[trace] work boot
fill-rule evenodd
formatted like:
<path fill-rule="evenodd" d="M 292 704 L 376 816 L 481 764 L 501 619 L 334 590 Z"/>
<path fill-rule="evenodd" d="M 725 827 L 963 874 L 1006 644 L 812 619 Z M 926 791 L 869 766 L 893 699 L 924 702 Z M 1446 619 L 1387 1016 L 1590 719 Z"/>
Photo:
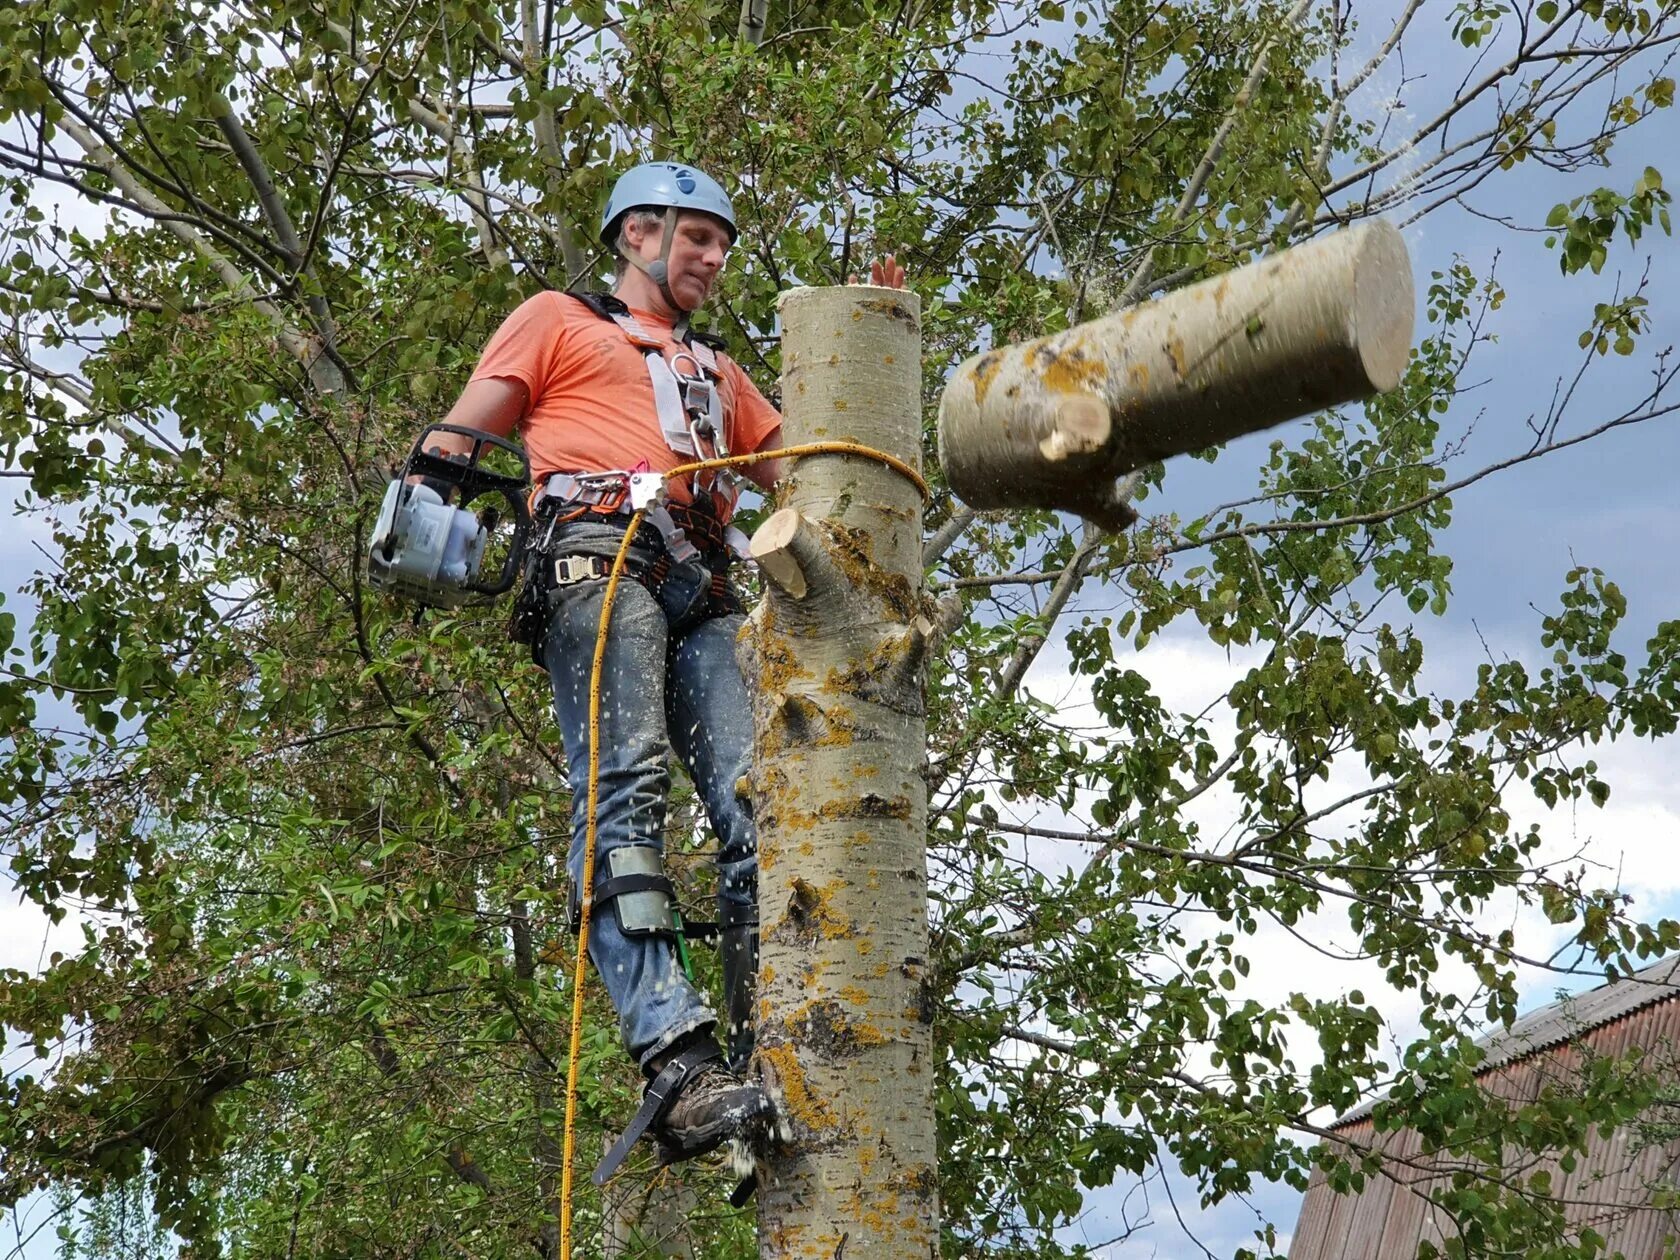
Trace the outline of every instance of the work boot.
<path fill-rule="evenodd" d="M 685 1159 L 712 1150 L 727 1139 L 741 1133 L 751 1123 L 769 1115 L 773 1105 L 761 1086 L 744 1080 L 725 1065 L 714 1049 L 714 1057 L 698 1065 L 682 1080 L 653 1129 L 667 1159 Z"/>
<path fill-rule="evenodd" d="M 773 1108 L 768 1096 L 759 1086 L 744 1081 L 724 1066 L 719 1048 L 708 1032 L 698 1039 L 686 1041 L 665 1051 L 644 1066 L 650 1078 L 641 1107 L 596 1168 L 592 1181 L 600 1187 L 614 1174 L 643 1133 L 655 1138 L 663 1165 L 708 1152 L 770 1114 Z"/>

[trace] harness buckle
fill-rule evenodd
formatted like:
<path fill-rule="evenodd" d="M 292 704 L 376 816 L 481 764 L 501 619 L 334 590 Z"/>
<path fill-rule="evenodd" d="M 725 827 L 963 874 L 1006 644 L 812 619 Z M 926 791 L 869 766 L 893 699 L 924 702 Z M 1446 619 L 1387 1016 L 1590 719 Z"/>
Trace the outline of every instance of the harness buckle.
<path fill-rule="evenodd" d="M 682 392 L 684 407 L 689 416 L 699 420 L 703 420 L 711 416 L 715 393 L 715 388 L 712 382 L 703 376 L 678 376 Z"/>
<path fill-rule="evenodd" d="M 576 506 L 609 513 L 615 511 L 625 498 L 631 474 L 620 469 L 600 472 L 554 473 L 547 478 L 537 496 L 538 500 L 554 500 L 562 506 Z"/>
<path fill-rule="evenodd" d="M 628 487 L 630 475 L 622 471 L 614 470 L 600 473 L 582 473 L 576 475 L 576 482 L 582 498 L 586 501 L 588 496 L 595 496 L 595 507 L 607 511 L 615 511 L 622 503 Z"/>
<path fill-rule="evenodd" d="M 557 587 L 567 586 L 586 581 L 603 579 L 610 576 L 611 563 L 603 558 L 594 556 L 567 556 L 554 559 L 554 580 Z"/>

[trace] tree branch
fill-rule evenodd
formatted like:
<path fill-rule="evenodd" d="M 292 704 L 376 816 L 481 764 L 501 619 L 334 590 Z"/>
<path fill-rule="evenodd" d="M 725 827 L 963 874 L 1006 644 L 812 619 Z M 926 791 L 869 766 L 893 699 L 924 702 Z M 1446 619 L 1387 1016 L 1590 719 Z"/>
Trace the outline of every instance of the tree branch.
<path fill-rule="evenodd" d="M 1257 54 L 1247 77 L 1227 111 L 1184 192 L 1168 225 L 1168 230 L 1183 223 L 1196 203 L 1224 152 L 1225 145 L 1238 119 L 1245 112 L 1263 76 L 1275 39 L 1269 34 Z M 1146 289 L 1153 271 L 1157 246 L 1151 245 L 1130 278 L 1115 304 L 1116 309 L 1132 304 Z M 1283 25 L 1287 28 L 1297 25 L 1311 8 L 1314 0 L 1298 0 L 1285 18 Z"/>
<path fill-rule="evenodd" d="M 472 150 L 451 117 L 451 111 L 425 93 L 417 91 L 407 99 L 408 112 L 412 119 L 448 146 L 451 162 L 462 174 L 463 198 L 467 204 L 488 263 L 495 270 L 509 269 L 510 262 L 482 188 Z M 354 50 L 356 45 L 349 31 L 330 19 L 325 23 L 343 42 L 345 48 Z M 366 74 L 377 74 L 380 68 L 353 51 L 351 55 L 358 67 Z"/>
<path fill-rule="evenodd" d="M 265 217 L 298 275 L 314 281 L 302 241 L 298 237 L 286 207 L 259 152 L 246 133 L 231 103 L 223 92 L 217 90 L 210 99 L 217 124 L 250 180 Z M 319 393 L 333 394 L 355 387 L 347 365 L 343 363 L 336 346 L 336 327 L 328 304 L 318 285 L 313 283 L 305 301 L 324 353 L 308 364 L 312 382 Z"/>
<path fill-rule="evenodd" d="M 139 183 L 91 131 L 67 114 L 57 124 L 80 145 L 91 161 L 108 175 L 136 205 L 157 218 L 169 232 L 189 247 L 214 270 L 225 286 L 269 321 L 280 344 L 299 363 L 309 368 L 317 356 L 318 346 L 314 340 L 293 327 L 279 308 L 259 295 L 245 275 L 207 241 L 202 233 L 178 216 Z"/>
<path fill-rule="evenodd" d="M 1478 482 L 1494 473 L 1588 441 L 1614 429 L 1651 420 L 1680 411 L 1680 402 L 1637 413 L 1626 413 L 1578 435 L 1539 446 L 1521 454 L 1489 465 L 1466 477 L 1391 508 L 1317 521 L 1285 521 L 1248 525 L 1220 531 L 1194 539 L 1184 536 L 1177 542 L 1154 550 L 1157 558 L 1197 549 L 1230 539 L 1312 532 L 1384 522 L 1417 510 Z M 1664 379 L 1664 384 L 1673 379 L 1672 370 Z"/>
<path fill-rule="evenodd" d="M 547 192 L 557 212 L 561 202 L 558 179 L 569 169 L 558 139 L 558 125 L 555 108 L 544 100 L 547 84 L 541 53 L 535 0 L 521 0 L 523 58 L 514 68 L 526 78 L 529 98 L 537 105 L 535 127 L 539 149 L 545 160 Z M 556 227 L 568 289 L 585 277 L 588 260 L 569 221 L 559 217 Z"/>

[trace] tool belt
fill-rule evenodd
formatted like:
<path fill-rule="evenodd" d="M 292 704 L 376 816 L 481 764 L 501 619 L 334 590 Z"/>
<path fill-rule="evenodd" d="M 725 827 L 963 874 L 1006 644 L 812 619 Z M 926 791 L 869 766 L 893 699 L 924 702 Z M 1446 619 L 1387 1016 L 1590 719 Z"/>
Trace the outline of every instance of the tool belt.
<path fill-rule="evenodd" d="M 581 582 L 608 579 L 613 561 L 602 556 L 573 554 L 566 546 L 564 525 L 583 520 L 628 529 L 632 517 L 625 494 L 600 479 L 583 478 L 566 487 L 572 494 L 541 493 L 536 500 L 533 544 L 527 552 L 523 584 L 515 602 L 508 629 L 510 639 L 529 648 L 533 663 L 544 669 L 543 649 L 547 626 L 562 588 Z M 698 570 L 710 587 L 680 614 L 685 625 L 745 611 L 728 573 L 735 552 L 728 528 L 705 501 L 694 504 L 664 504 L 645 510 L 624 573 L 648 590 L 671 617 L 677 576 L 692 584 Z"/>

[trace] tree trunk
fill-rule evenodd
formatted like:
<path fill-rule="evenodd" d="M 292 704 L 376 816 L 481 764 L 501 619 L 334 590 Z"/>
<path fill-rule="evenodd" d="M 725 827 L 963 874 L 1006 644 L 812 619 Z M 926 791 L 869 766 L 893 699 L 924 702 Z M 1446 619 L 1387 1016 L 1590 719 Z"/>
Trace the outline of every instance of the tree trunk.
<path fill-rule="evenodd" d="M 604 1260 L 645 1260 L 649 1257 L 665 1257 L 671 1260 L 694 1260 L 694 1246 L 688 1216 L 699 1204 L 695 1190 L 686 1182 L 680 1165 L 645 1173 L 638 1170 L 622 1170 L 603 1190 L 603 1232 L 601 1253 Z"/>
<path fill-rule="evenodd" d="M 1396 387 L 1409 358 L 1414 316 L 1413 288 L 1406 248 L 1394 226 L 1378 221 L 1336 233 L 1139 306 L 1033 341 L 995 349 L 962 363 L 945 388 L 939 419 L 940 458 L 952 488 L 973 508 L 1046 507 L 1072 510 L 1109 529 L 1129 525 L 1133 513 L 1115 493 L 1116 479 L 1150 462 L 1215 445 L 1305 414 Z"/>
<path fill-rule="evenodd" d="M 762 44 L 767 20 L 768 0 L 742 0 L 738 25 L 738 39 L 755 48 Z"/>
<path fill-rule="evenodd" d="M 924 656 L 930 626 L 921 613 L 921 498 L 914 484 L 878 461 L 843 454 L 802 458 L 781 487 L 780 509 L 758 531 L 751 546 L 766 575 L 766 592 L 743 639 L 743 659 L 753 686 L 756 742 L 752 788 L 759 833 L 762 946 L 758 1015 L 758 1063 L 778 1105 L 782 1141 L 759 1158 L 759 1234 L 762 1260 L 934 1256 L 938 1232 L 931 1010 L 924 992 L 927 947 Z M 920 466 L 920 312 L 915 294 L 876 286 L 794 290 L 782 296 L 784 433 L 788 443 L 853 440 Z"/>

